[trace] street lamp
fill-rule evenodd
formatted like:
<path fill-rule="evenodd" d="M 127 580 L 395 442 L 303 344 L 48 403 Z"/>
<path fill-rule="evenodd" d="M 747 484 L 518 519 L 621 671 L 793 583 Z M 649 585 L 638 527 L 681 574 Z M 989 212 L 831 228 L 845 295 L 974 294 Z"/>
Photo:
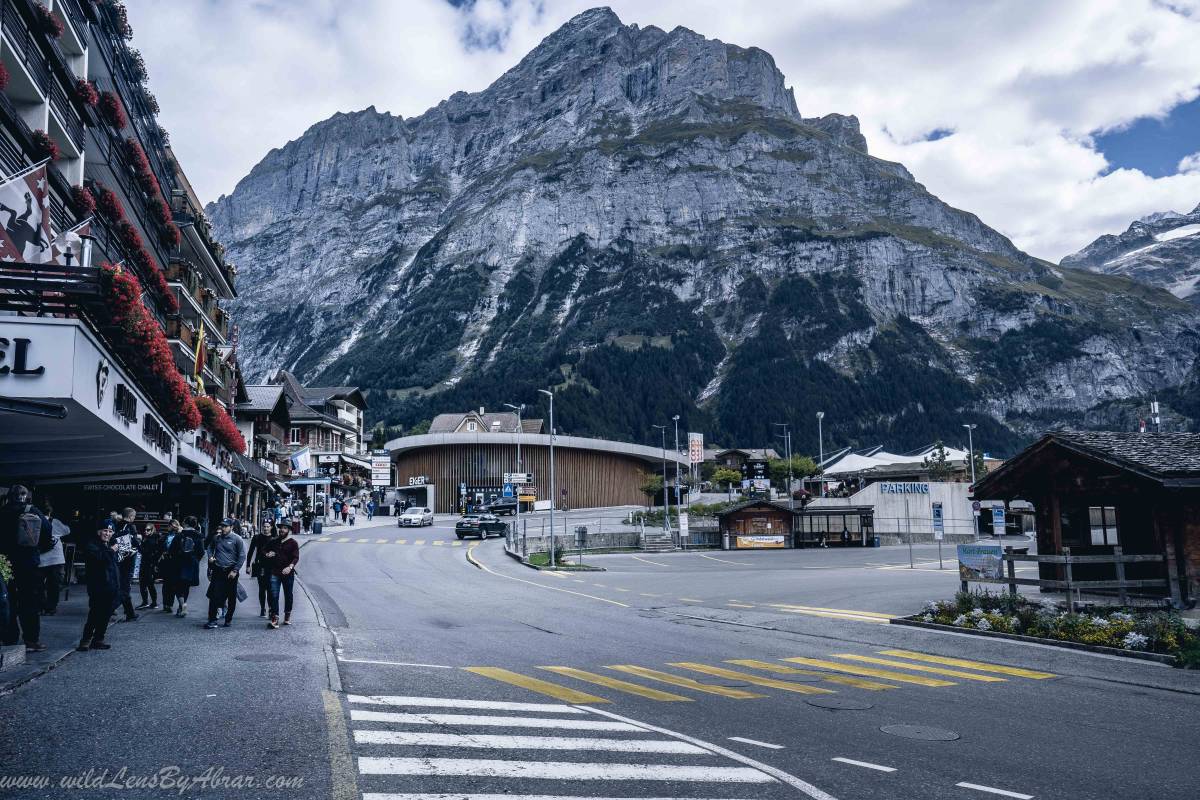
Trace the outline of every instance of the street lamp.
<path fill-rule="evenodd" d="M 680 417 L 679 415 L 673 415 L 675 439 L 675 476 L 676 480 L 675 487 L 677 511 L 681 505 L 680 467 L 678 458 L 679 450 L 678 424 Z"/>
<path fill-rule="evenodd" d="M 664 514 L 663 521 L 663 528 L 664 534 L 669 533 L 669 496 L 667 490 L 667 472 L 665 456 L 666 451 L 665 446 L 665 435 L 666 425 L 653 424 L 652 427 L 662 430 L 662 463 L 663 485 Z"/>
<path fill-rule="evenodd" d="M 823 471 L 823 432 L 822 423 L 824 415 L 824 411 L 817 411 L 816 416 L 818 423 L 819 451 L 819 458 L 818 465 Z M 822 479 L 820 483 L 821 492 L 821 496 L 825 497 L 825 481 Z"/>
<path fill-rule="evenodd" d="M 978 426 L 975 424 L 964 424 L 961 426 L 968 430 L 969 442 L 969 456 L 971 483 L 973 487 L 976 480 L 973 444 L 973 430 Z"/>
<path fill-rule="evenodd" d="M 552 391 L 540 389 L 537 391 L 549 397 L 550 445 L 550 493 L 551 497 L 550 516 L 550 556 L 549 563 L 551 567 L 555 567 L 555 555 L 554 538 L 555 534 L 554 521 L 554 508 L 557 501 L 557 490 L 555 476 L 554 443 L 555 436 L 554 417 L 554 396 Z"/>
<path fill-rule="evenodd" d="M 783 423 L 772 423 L 775 425 L 783 428 L 785 432 L 785 455 L 788 465 L 788 477 L 787 488 L 790 510 L 794 511 L 793 480 L 792 455 L 790 429 L 790 425 Z"/>
<path fill-rule="evenodd" d="M 518 422 L 516 434 L 516 472 L 523 472 L 521 456 L 522 413 L 525 408 L 525 404 L 516 405 L 504 403 L 504 406 L 514 410 L 516 414 Z M 513 487 L 516 500 L 516 510 L 515 514 L 514 527 L 517 532 L 521 531 L 519 519 L 520 515 L 521 491 L 518 487 L 523 484 L 517 484 Z M 515 537 L 513 541 L 515 544 Z"/>

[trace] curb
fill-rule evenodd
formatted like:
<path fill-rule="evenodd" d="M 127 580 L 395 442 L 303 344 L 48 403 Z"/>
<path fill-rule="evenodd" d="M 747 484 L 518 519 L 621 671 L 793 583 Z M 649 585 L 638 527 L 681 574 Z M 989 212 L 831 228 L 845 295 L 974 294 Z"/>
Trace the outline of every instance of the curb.
<path fill-rule="evenodd" d="M 949 632 L 981 637 L 1003 639 L 1089 652 L 1135 660 L 1151 661 L 1171 666 L 1177 666 L 1177 658 L 1171 655 L 1127 650 L 1103 646 L 993 631 L 982 631 L 936 623 L 930 623 L 902 617 L 890 619 L 890 624 Z"/>
<path fill-rule="evenodd" d="M 604 567 L 584 565 L 568 568 L 534 565 L 524 560 L 520 555 L 505 548 L 504 550 L 505 554 L 517 561 L 523 566 L 537 571 L 570 572 L 599 572 L 608 571 Z"/>

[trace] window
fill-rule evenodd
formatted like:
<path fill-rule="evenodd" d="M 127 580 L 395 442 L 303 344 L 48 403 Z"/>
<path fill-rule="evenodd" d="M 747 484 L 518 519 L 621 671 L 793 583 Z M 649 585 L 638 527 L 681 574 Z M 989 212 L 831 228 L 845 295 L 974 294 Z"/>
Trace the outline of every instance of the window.
<path fill-rule="evenodd" d="M 1091 544 L 1097 546 L 1119 545 L 1116 512 L 1115 507 L 1103 506 L 1105 507 L 1089 507 L 1089 513 L 1091 537 Z"/>
<path fill-rule="evenodd" d="M 468 422 L 467 429 L 469 432 L 473 432 L 477 431 L 477 423 L 473 421 Z"/>
<path fill-rule="evenodd" d="M 301 429 L 298 427 L 291 427 L 289 434 L 289 444 L 300 444 L 301 440 Z"/>

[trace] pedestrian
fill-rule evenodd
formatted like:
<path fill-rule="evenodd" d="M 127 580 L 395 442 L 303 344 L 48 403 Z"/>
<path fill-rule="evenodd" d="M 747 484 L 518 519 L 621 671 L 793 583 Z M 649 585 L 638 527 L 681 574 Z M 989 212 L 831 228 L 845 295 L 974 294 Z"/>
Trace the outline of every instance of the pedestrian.
<path fill-rule="evenodd" d="M 178 605 L 176 617 L 187 617 L 187 604 L 191 588 L 199 585 L 199 564 L 205 553 L 204 540 L 199 528 L 199 522 L 195 516 L 187 516 L 183 521 L 182 527 L 177 533 L 171 543 L 167 556 L 172 578 L 172 590 Z"/>
<path fill-rule="evenodd" d="M 355 523 L 357 513 L 357 509 L 355 505 L 351 504 L 348 511 L 349 525 L 353 526 Z"/>
<path fill-rule="evenodd" d="M 136 509 L 127 506 L 122 512 L 120 524 L 114 537 L 117 547 L 119 567 L 120 585 L 117 598 L 124 610 L 126 622 L 135 621 L 139 618 L 134 608 L 130 595 L 132 579 L 135 565 L 135 558 L 140 547 L 141 539 L 136 524 Z"/>
<path fill-rule="evenodd" d="M 83 546 L 83 556 L 86 566 L 85 580 L 89 599 L 88 614 L 77 649 L 81 651 L 96 650 L 108 650 L 111 646 L 104 641 L 112 610 L 119 601 L 120 582 L 118 546 L 113 539 L 113 529 L 103 523 Z"/>
<path fill-rule="evenodd" d="M 52 507 L 47 503 L 46 516 L 51 523 L 52 549 L 39 554 L 39 571 L 41 575 L 42 597 L 41 614 L 55 616 L 60 596 L 65 565 L 63 539 L 71 534 L 70 528 L 54 516 Z"/>
<path fill-rule="evenodd" d="M 170 519 L 162 536 L 162 552 L 159 559 L 158 570 L 162 585 L 162 609 L 164 613 L 172 613 L 176 594 L 176 585 L 178 581 L 177 570 L 170 555 L 171 546 L 182 529 L 182 525 L 176 520 Z"/>
<path fill-rule="evenodd" d="M 368 522 L 369 521 L 373 520 L 373 516 L 374 512 L 376 506 L 373 499 L 367 501 L 366 508 Z"/>
<path fill-rule="evenodd" d="M 157 531 L 156 526 L 152 524 L 147 524 L 144 529 L 140 552 L 140 564 L 138 574 L 139 588 L 142 602 L 136 610 L 152 610 L 158 608 L 158 598 L 156 583 L 159 573 L 159 567 L 163 552 L 165 537 Z"/>
<path fill-rule="evenodd" d="M 270 571 L 269 560 L 266 555 L 268 551 L 273 551 L 277 536 L 276 527 L 270 520 L 263 522 L 262 530 L 252 538 L 246 556 L 247 574 L 257 579 L 258 583 L 258 598 L 260 606 L 260 617 L 266 617 L 268 595 L 270 588 Z"/>
<path fill-rule="evenodd" d="M 40 614 L 43 604 L 43 588 L 40 570 L 40 554 L 53 548 L 51 523 L 31 501 L 31 492 L 24 485 L 12 485 L 0 513 L 0 552 L 7 557 L 12 569 L 12 581 L 8 584 L 9 610 L 7 618 L 0 621 L 6 630 L 2 639 L 4 644 L 13 645 L 23 638 L 27 652 L 41 652 L 47 649 L 40 641 Z"/>
<path fill-rule="evenodd" d="M 279 624 L 279 592 L 282 587 L 284 595 L 284 625 L 290 625 L 293 606 L 293 598 L 295 571 L 299 558 L 299 547 L 295 539 L 291 537 L 284 531 L 269 554 L 270 560 L 270 615 L 269 628 L 277 629 Z"/>
<path fill-rule="evenodd" d="M 242 539 L 233 533 L 234 519 L 226 518 L 221 522 L 209 552 L 209 576 L 210 584 L 208 589 L 209 605 L 208 621 L 204 627 L 210 629 L 218 628 L 217 613 L 222 607 L 226 608 L 224 627 L 230 628 L 238 600 L 241 588 L 238 581 L 239 572 L 245 561 L 245 545 Z"/>
<path fill-rule="evenodd" d="M 311 506 L 306 504 L 302 515 L 303 529 L 305 533 L 309 533 L 312 529 L 312 525 L 314 517 Z"/>
<path fill-rule="evenodd" d="M 299 535 L 301 528 L 301 518 L 298 511 L 291 519 L 290 528 L 292 535 Z"/>

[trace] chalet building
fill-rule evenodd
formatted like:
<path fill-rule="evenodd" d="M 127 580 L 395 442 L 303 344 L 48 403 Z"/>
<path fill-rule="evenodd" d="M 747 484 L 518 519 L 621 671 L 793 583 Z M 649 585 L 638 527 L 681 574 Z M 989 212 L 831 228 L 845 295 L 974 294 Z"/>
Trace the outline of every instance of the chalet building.
<path fill-rule="evenodd" d="M 793 506 L 786 502 L 763 499 L 752 499 L 731 506 L 717 515 L 723 550 L 750 549 L 780 549 L 825 546 L 870 546 L 874 544 L 874 509 L 866 506 L 844 506 L 820 508 Z"/>
<path fill-rule="evenodd" d="M 296 476 L 288 483 L 293 486 L 328 485 L 333 492 L 353 493 L 366 489 L 369 483 L 370 463 L 364 440 L 364 413 L 367 406 L 361 391 L 354 387 L 305 387 L 289 371 L 281 370 L 269 382 L 282 390 L 289 420 L 285 444 L 290 454 L 305 453 L 308 466 L 300 466 L 301 470 L 310 474 L 303 477 Z"/>
<path fill-rule="evenodd" d="M 72 509 L 79 523 L 116 505 L 134 505 L 149 515 L 169 511 L 214 520 L 231 511 L 239 493 L 233 477 L 243 445 L 230 413 L 240 397 L 237 360 L 224 303 L 234 296 L 235 270 L 211 234 L 197 198 L 168 144 L 140 55 L 131 47 L 129 25 L 119 5 L 71 0 L 3 0 L 0 27 L 0 204 L 26 223 L 0 231 L 0 341 L 5 369 L 0 369 L 0 442 L 0 490 L 21 481 L 61 510 Z"/>
<path fill-rule="evenodd" d="M 543 419 L 522 419 L 514 412 L 488 412 L 481 406 L 477 412 L 439 414 L 431 422 L 428 433 L 518 433 L 539 434 L 543 432 Z"/>
<path fill-rule="evenodd" d="M 1192 605 L 1200 594 L 1200 433 L 1075 432 L 1051 432 L 980 480 L 975 489 L 976 498 L 1009 503 L 1019 499 L 1031 503 L 1035 510 L 1039 553 L 1055 555 L 1069 547 L 1072 555 L 1109 554 L 1119 545 L 1126 555 L 1162 555 L 1163 562 L 1126 565 L 1128 579 L 1167 579 L 1159 593 L 1178 605 Z M 1074 566 L 1075 580 L 1113 580 L 1116 570 L 1110 563 Z M 1042 578 L 1062 580 L 1060 565 L 1042 564 Z"/>

